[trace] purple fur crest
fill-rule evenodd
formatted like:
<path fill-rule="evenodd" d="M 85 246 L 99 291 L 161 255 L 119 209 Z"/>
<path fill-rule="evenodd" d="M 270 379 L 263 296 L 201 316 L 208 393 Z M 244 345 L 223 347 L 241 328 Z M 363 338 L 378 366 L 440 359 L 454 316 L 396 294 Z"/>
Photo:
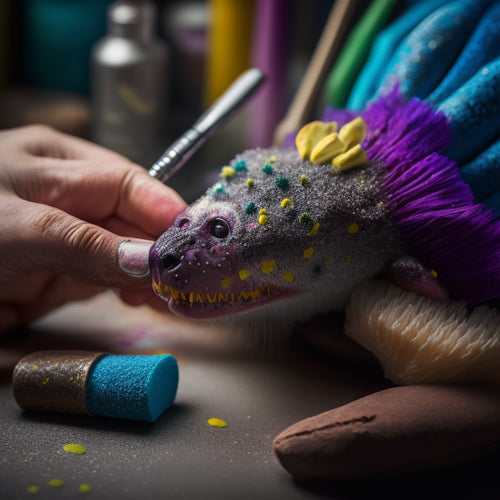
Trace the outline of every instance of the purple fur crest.
<path fill-rule="evenodd" d="M 436 272 L 439 280 L 448 288 L 451 297 L 464 300 L 468 305 L 476 305 L 500 296 L 500 224 L 482 204 L 475 203 L 471 190 L 461 179 L 456 164 L 442 154 L 451 142 L 451 128 L 445 115 L 417 99 L 406 101 L 396 89 L 369 106 L 362 116 L 367 125 L 367 137 L 362 144 L 370 161 L 381 165 L 381 184 L 387 198 L 396 227 L 407 252 L 422 262 L 427 268 Z M 344 110 L 341 114 L 332 110 L 325 115 L 325 120 L 339 120 L 339 125 L 351 118 Z"/>

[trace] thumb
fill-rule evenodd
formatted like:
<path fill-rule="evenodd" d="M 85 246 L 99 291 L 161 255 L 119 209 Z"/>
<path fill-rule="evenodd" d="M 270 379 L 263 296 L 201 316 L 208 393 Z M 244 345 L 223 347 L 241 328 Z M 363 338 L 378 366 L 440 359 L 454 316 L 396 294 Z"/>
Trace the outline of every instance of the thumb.
<path fill-rule="evenodd" d="M 93 224 L 81 220 L 55 208 L 24 201 L 21 217 L 24 223 L 13 227 L 23 227 L 12 240 L 20 251 L 12 254 L 14 259 L 22 259 L 18 264 L 21 271 L 34 271 L 43 269 L 68 274 L 90 284 L 108 287 L 131 288 L 145 287 L 150 284 L 148 263 L 149 249 L 153 242 L 124 240 L 124 238 Z"/>

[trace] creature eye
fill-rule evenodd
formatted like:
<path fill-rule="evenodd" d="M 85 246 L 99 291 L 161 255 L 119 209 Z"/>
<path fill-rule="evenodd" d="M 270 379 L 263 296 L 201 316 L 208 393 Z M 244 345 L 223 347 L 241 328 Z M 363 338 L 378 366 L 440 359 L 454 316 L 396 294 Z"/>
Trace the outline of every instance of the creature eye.
<path fill-rule="evenodd" d="M 189 218 L 185 217 L 179 219 L 176 224 L 181 230 L 184 230 L 188 228 L 190 223 L 190 222 Z"/>
<path fill-rule="evenodd" d="M 227 221 L 223 218 L 217 217 L 209 221 L 209 225 L 210 233 L 214 237 L 222 239 L 228 236 L 230 232 L 230 227 Z"/>

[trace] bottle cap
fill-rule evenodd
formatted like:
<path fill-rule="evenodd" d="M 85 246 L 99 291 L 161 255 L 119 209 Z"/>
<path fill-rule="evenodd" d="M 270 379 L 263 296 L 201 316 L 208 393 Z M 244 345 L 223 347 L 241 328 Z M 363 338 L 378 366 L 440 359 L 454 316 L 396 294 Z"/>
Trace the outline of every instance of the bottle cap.
<path fill-rule="evenodd" d="M 156 11 L 155 6 L 151 2 L 141 1 L 124 0 L 115 2 L 109 7 L 108 14 L 108 32 L 113 35 L 120 37 L 148 43 L 153 37 Z"/>

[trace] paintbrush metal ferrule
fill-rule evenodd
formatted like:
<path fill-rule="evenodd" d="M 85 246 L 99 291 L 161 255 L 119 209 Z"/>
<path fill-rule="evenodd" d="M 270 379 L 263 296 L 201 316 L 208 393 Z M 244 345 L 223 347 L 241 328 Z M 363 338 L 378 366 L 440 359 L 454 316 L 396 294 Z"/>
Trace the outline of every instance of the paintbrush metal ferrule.
<path fill-rule="evenodd" d="M 189 160 L 192 155 L 198 150 L 207 139 L 235 113 L 241 108 L 263 83 L 265 78 L 263 72 L 256 68 L 252 68 L 238 77 L 228 90 L 207 109 L 191 128 L 172 144 L 152 166 L 149 170 L 149 174 L 164 183 Z"/>

